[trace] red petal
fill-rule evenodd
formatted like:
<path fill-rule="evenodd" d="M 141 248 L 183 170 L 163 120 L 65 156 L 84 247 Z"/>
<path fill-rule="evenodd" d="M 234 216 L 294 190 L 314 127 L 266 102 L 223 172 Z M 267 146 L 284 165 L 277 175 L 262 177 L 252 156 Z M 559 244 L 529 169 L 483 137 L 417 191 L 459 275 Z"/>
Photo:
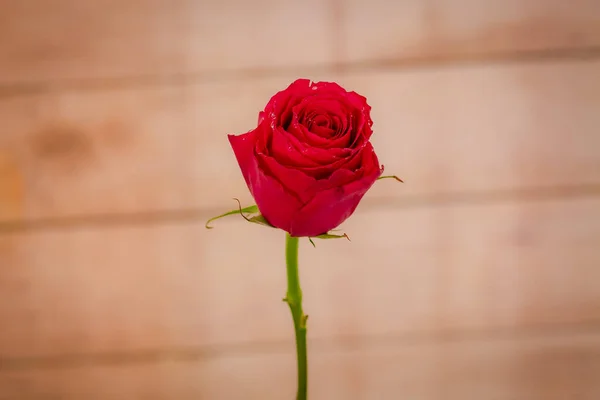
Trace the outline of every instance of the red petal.
<path fill-rule="evenodd" d="M 229 140 L 237 159 L 239 165 L 247 185 L 256 202 L 261 213 L 269 223 L 276 227 L 289 232 L 291 227 L 292 220 L 302 206 L 302 203 L 292 194 L 285 190 L 283 186 L 274 178 L 267 175 L 258 168 L 258 164 L 254 150 L 255 144 L 261 128 L 260 127 L 255 130 L 242 135 L 228 135 Z"/>
<path fill-rule="evenodd" d="M 289 168 L 280 164 L 272 157 L 262 154 L 258 154 L 259 168 L 266 174 L 277 180 L 289 193 L 295 195 L 303 204 L 307 202 L 312 198 L 314 191 L 316 182 L 314 178 L 295 168 Z"/>
<path fill-rule="evenodd" d="M 344 186 L 334 188 L 320 192 L 312 199 L 312 201 L 302 208 L 296 216 L 291 226 L 290 234 L 294 236 L 317 236 L 336 228 L 348 218 L 352 215 L 362 198 L 381 174 L 381 170 L 378 170 L 368 175 L 357 181 L 354 181 Z"/>
<path fill-rule="evenodd" d="M 256 176 L 257 171 L 256 161 L 254 157 L 254 149 L 256 144 L 258 128 L 245 134 L 237 135 L 228 135 L 228 138 L 237 160 L 243 176 L 249 189 L 252 193 L 251 182 L 252 178 Z"/>

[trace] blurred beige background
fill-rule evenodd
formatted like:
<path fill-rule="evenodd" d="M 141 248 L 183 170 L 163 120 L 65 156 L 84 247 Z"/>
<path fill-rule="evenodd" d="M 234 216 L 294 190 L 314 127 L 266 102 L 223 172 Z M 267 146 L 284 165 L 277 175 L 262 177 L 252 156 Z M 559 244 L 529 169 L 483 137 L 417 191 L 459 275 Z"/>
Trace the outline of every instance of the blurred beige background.
<path fill-rule="evenodd" d="M 230 217 L 205 231 L 205 219 L 235 207 L 232 196 L 252 204 L 225 134 L 250 131 L 270 96 L 298 77 L 335 81 L 366 96 L 373 108 L 374 144 L 387 173 L 399 174 L 407 183 L 378 182 L 343 228 L 353 241 L 301 242 L 301 274 L 309 323 L 310 399 L 513 400 L 600 400 L 600 2 L 593 0 L 470 1 L 466 0 L 302 0 L 148 0 L 0 0 L 0 400 L 242 399 L 293 399 L 296 369 L 291 317 L 285 303 L 284 234 Z"/>

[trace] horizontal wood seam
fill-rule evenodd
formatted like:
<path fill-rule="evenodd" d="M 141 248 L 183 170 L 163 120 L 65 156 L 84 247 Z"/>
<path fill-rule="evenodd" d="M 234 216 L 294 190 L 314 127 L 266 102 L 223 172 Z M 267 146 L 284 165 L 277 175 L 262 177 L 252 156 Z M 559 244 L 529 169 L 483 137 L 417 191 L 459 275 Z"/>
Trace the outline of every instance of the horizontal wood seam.
<path fill-rule="evenodd" d="M 168 362 L 192 363 L 222 357 L 248 357 L 270 355 L 292 354 L 294 349 L 290 345 L 292 339 L 266 342 L 227 343 L 188 347 L 175 347 L 112 352 L 58 354 L 60 355 L 43 356 L 0 358 L 0 373 L 17 370 L 41 370 L 61 368 L 77 368 L 95 366 L 141 365 Z M 504 341 L 525 340 L 537 341 L 572 335 L 591 334 L 600 334 L 600 320 L 590 320 L 577 323 L 557 324 L 543 324 L 515 327 L 429 332 L 393 332 L 375 335 L 354 335 L 316 338 L 310 339 L 310 350 L 323 354 L 342 351 L 347 352 L 371 350 L 376 348 L 448 345 L 470 343 L 496 343 Z"/>
<path fill-rule="evenodd" d="M 576 61 L 600 59 L 600 46 L 556 48 L 538 50 L 481 52 L 472 54 L 443 54 L 412 57 L 367 60 L 359 62 L 337 62 L 329 64 L 297 67 L 292 66 L 273 68 L 224 69 L 193 73 L 162 75 L 140 75 L 109 78 L 67 79 L 52 81 L 20 82 L 0 84 L 0 99 L 18 96 L 36 95 L 46 93 L 78 92 L 131 89 L 150 87 L 166 87 L 191 85 L 209 82 L 262 79 L 301 73 L 307 76 L 312 74 L 337 73 L 377 72 L 459 67 L 473 65 L 487 66 L 520 63 L 543 63 L 570 60 Z"/>
<path fill-rule="evenodd" d="M 463 192 L 387 197 L 366 198 L 359 207 L 358 212 L 366 212 L 379 209 L 394 210 L 434 207 L 486 205 L 509 203 L 524 203 L 542 201 L 550 201 L 600 197 L 600 183 L 594 184 L 546 187 L 534 187 L 518 189 L 503 189 L 475 192 Z M 8 221 L 0 222 L 0 235 L 5 234 L 23 233 L 35 231 L 45 231 L 98 228 L 113 228 L 150 225 L 194 224 L 205 223 L 207 219 L 226 211 L 235 208 L 236 204 L 230 199 L 223 198 L 223 207 L 211 207 L 165 210 L 146 211 L 135 213 L 115 213 L 80 215 L 63 217 L 43 218 L 32 220 Z"/>

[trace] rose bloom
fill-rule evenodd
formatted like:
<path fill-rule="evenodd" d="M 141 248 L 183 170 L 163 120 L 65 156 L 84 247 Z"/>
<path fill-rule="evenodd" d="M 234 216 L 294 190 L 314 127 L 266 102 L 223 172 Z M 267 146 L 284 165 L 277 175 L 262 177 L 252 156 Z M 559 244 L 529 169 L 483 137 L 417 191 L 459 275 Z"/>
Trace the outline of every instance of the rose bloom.
<path fill-rule="evenodd" d="M 318 236 L 335 228 L 352 215 L 364 195 L 383 172 L 369 139 L 372 133 L 371 108 L 364 97 L 354 92 L 348 92 L 336 83 L 326 82 L 312 82 L 306 79 L 298 79 L 286 89 L 274 95 L 260 114 L 257 128 L 241 135 L 227 135 L 247 185 L 262 215 L 271 225 L 286 231 L 292 236 Z"/>

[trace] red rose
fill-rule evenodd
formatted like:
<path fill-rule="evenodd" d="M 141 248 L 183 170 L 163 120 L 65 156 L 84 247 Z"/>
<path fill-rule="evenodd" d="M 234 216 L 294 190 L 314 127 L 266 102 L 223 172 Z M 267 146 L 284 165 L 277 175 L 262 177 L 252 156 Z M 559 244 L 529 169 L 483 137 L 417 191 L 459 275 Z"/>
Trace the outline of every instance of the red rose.
<path fill-rule="evenodd" d="M 363 196 L 383 172 L 369 139 L 372 134 L 370 108 L 365 98 L 354 92 L 348 92 L 336 83 L 322 82 L 315 83 L 305 79 L 299 79 L 291 84 L 288 88 L 274 95 L 259 116 L 258 127 L 245 134 L 228 136 L 247 185 L 262 215 L 271 225 L 286 231 L 293 236 L 317 236 L 337 227 L 353 213 Z"/>

